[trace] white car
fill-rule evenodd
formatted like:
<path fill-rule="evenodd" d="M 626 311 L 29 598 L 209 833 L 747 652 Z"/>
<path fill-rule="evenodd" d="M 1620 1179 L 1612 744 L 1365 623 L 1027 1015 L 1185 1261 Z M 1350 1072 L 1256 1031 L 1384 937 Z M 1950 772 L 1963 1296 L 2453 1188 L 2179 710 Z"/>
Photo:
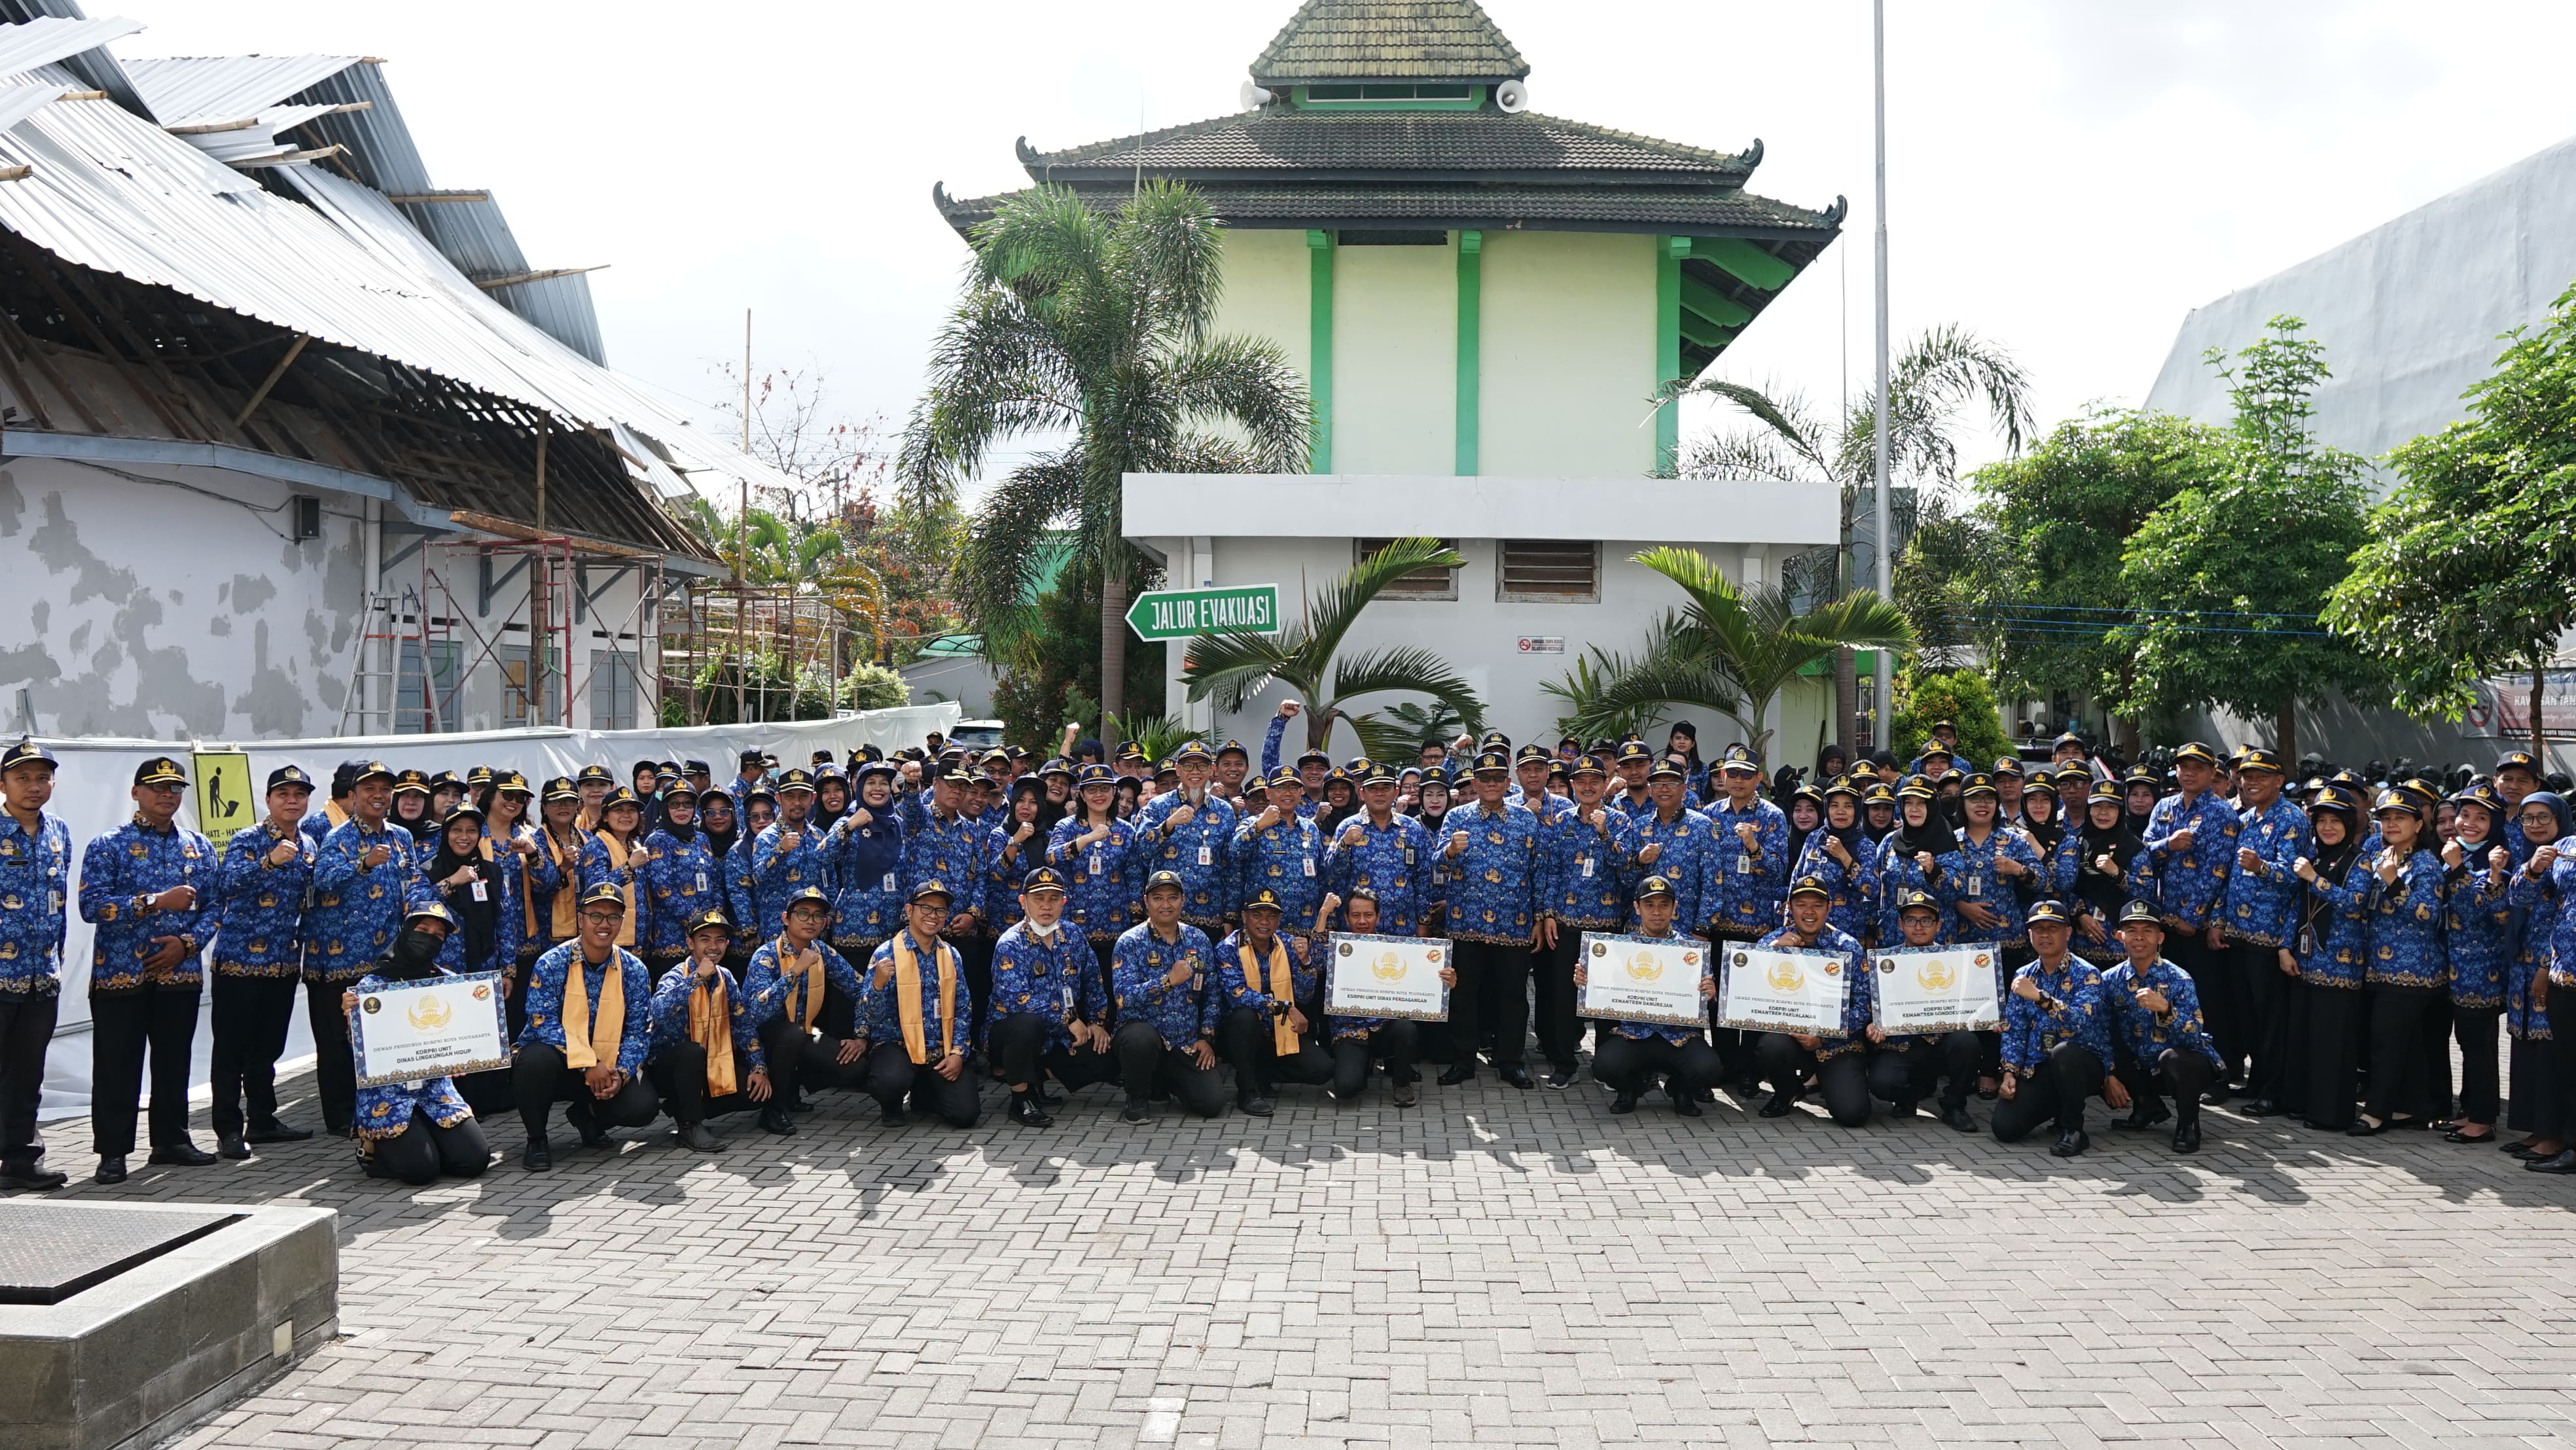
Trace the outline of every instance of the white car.
<path fill-rule="evenodd" d="M 1002 744 L 1003 724 L 997 719 L 963 720 L 947 737 L 950 743 L 971 751 L 982 751 Z"/>

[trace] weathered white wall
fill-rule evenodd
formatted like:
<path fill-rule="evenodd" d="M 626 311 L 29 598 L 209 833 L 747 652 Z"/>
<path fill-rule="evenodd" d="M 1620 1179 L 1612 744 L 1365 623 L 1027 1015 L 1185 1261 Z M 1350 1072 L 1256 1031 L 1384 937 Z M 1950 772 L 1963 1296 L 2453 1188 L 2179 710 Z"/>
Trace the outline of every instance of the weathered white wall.
<path fill-rule="evenodd" d="M 1276 342 L 1299 373 L 1311 380 L 1310 265 L 1304 230 L 1286 229 L 1228 229 L 1223 232 L 1223 289 L 1214 326 L 1216 334 L 1258 337 Z"/>
<path fill-rule="evenodd" d="M 1443 246 L 1339 246 L 1335 252 L 1334 305 L 1333 470 L 1340 473 L 1416 474 L 1453 472 L 1456 460 L 1456 239 Z"/>
<path fill-rule="evenodd" d="M 1656 464 L 1650 397 L 1656 386 L 1655 238 L 1635 235 L 1511 231 L 1485 233 L 1482 267 L 1479 470 L 1496 474 L 1650 475 Z"/>

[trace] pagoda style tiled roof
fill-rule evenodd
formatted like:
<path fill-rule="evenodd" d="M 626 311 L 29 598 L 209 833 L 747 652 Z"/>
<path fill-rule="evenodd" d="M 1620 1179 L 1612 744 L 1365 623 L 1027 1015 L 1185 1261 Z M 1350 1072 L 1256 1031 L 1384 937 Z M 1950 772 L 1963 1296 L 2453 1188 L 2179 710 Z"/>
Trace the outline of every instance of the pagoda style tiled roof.
<path fill-rule="evenodd" d="M 1727 154 L 1534 113 L 1507 114 L 1500 111 L 1331 112 L 1270 105 L 1259 110 L 1051 152 L 1039 152 L 1022 140 L 1019 156 L 1034 180 L 1063 182 L 1133 177 L 1137 169 L 1173 179 L 1194 181 L 1298 175 L 1353 180 L 1420 180 L 1436 177 L 1490 182 L 1519 179 L 1689 181 L 1740 186 L 1760 162 L 1760 141 L 1743 153 Z"/>
<path fill-rule="evenodd" d="M 1251 66 L 1254 82 L 1266 87 L 1322 80 L 1403 79 L 1477 83 L 1527 77 L 1530 66 L 1474 0 L 1306 0 Z"/>
<path fill-rule="evenodd" d="M 1607 231 L 1741 237 L 1756 240 L 1805 242 L 1817 250 L 1838 233 L 1841 205 L 1818 213 L 1738 190 L 1600 185 L 1398 185 L 1364 186 L 1258 181 L 1193 184 L 1221 221 L 1231 226 L 1317 228 L 1400 226 L 1409 229 Z M 1007 195 L 957 200 L 935 190 L 935 203 L 961 233 L 990 216 Z M 1131 182 L 1073 186 L 1069 188 L 1098 211 L 1113 211 L 1131 197 Z"/>

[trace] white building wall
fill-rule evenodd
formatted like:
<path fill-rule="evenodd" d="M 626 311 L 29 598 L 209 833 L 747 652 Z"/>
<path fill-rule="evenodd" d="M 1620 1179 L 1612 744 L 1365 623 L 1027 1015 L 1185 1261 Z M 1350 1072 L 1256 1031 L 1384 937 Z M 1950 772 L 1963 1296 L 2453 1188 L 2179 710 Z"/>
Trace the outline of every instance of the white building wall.
<path fill-rule="evenodd" d="M 1333 469 L 1344 474 L 1423 474 L 1452 472 L 1456 463 L 1457 262 L 1455 233 L 1446 246 L 1341 245 L 1335 252 L 1334 306 Z"/>
<path fill-rule="evenodd" d="M 1650 399 L 1655 389 L 1657 331 L 1654 238 L 1637 234 L 1488 232 L 1483 241 L 1480 346 L 1479 469 L 1494 474 L 1651 475 L 1657 465 Z"/>

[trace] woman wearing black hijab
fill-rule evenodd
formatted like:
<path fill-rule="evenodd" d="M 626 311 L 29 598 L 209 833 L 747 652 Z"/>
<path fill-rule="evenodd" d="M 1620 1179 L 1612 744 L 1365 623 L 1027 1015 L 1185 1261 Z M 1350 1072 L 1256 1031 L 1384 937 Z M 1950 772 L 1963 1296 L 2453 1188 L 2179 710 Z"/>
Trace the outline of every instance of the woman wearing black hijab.
<path fill-rule="evenodd" d="M 739 823 L 735 802 L 728 792 L 711 788 L 702 794 L 699 800 L 698 829 L 705 839 L 711 855 L 720 865 L 724 863 L 740 837 Z"/>
<path fill-rule="evenodd" d="M 2364 1007 L 2364 960 L 2369 950 L 2368 911 L 2372 881 L 2365 865 L 2358 801 L 2339 788 L 2329 787 L 2310 806 L 2316 854 L 2295 863 L 2294 871 L 2305 884 L 2290 952 L 2299 979 L 2292 1006 L 2285 1086 L 2292 1099 L 2283 1105 L 2318 1130 L 2343 1132 L 2352 1124 L 2356 1058 Z"/>
<path fill-rule="evenodd" d="M 444 942 L 437 960 L 439 967 L 462 975 L 505 970 L 495 953 L 501 942 L 500 913 L 504 901 L 499 869 L 483 831 L 484 813 L 469 804 L 453 809 L 434 838 L 437 844 L 424 873 L 424 880 L 438 892 L 457 928 Z"/>
<path fill-rule="evenodd" d="M 1959 843 L 1949 823 L 1938 808 L 1933 786 L 1920 775 L 1907 778 L 1897 792 L 1897 823 L 1884 840 L 1876 858 L 1880 912 L 1878 941 L 1888 944 L 1902 940 L 1896 903 L 1905 891 L 1920 891 L 1944 901 L 1941 941 L 1955 940 L 1956 917 L 1937 887 L 1942 878 L 1941 858 L 1958 855 Z"/>
<path fill-rule="evenodd" d="M 2128 900 L 2156 901 L 2156 891 L 2142 839 L 2130 824 L 2122 789 L 2110 781 L 2097 782 L 2085 803 L 2083 822 L 2077 834 L 2074 892 L 2084 904 L 2075 943 L 2078 954 L 2099 965 L 2112 965 L 2125 958 L 2125 951 L 2110 934 Z"/>

